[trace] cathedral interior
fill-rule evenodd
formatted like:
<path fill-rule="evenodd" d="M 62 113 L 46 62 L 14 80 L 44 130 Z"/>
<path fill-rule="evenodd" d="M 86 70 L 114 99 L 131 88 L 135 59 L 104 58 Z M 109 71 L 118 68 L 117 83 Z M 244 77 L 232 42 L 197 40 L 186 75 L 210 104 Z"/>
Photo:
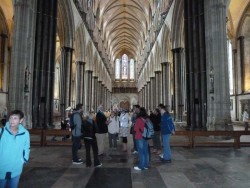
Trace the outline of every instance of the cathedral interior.
<path fill-rule="evenodd" d="M 233 131 L 235 122 L 241 122 L 244 109 L 250 110 L 250 0 L 0 0 L 0 111 L 7 107 L 8 111 L 19 109 L 25 113 L 25 126 L 29 129 L 52 129 L 58 121 L 67 118 L 66 109 L 82 102 L 85 112 L 95 113 L 100 104 L 104 105 L 105 110 L 120 109 L 131 110 L 133 105 L 139 104 L 149 111 L 153 110 L 161 103 L 166 105 L 176 124 L 182 123 L 187 130 L 218 131 Z M 248 148 L 235 149 L 200 148 L 195 151 L 175 147 L 173 152 L 176 162 L 167 167 L 153 162 L 154 166 L 151 171 L 140 174 L 132 172 L 132 183 L 133 187 L 183 187 L 249 187 L 249 158 L 250 152 Z M 24 170 L 26 181 L 21 179 L 21 187 L 31 186 L 33 182 L 28 185 L 28 175 L 35 179 L 53 171 L 56 181 L 48 180 L 43 187 L 80 187 L 86 185 L 94 169 L 76 168 L 74 173 L 82 173 L 85 177 L 77 184 L 73 184 L 80 174 L 68 181 L 61 179 L 70 176 L 72 168 L 67 166 L 66 158 L 61 147 L 53 148 L 32 148 L 36 152 L 31 161 L 31 165 Z M 122 163 L 111 164 L 109 159 L 113 154 L 103 159 L 107 167 L 127 169 L 129 165 Z M 57 151 L 54 155 L 54 163 L 46 161 L 45 158 L 36 159 L 53 150 Z M 144 180 L 144 176 L 156 177 L 152 181 Z M 47 164 L 48 169 L 40 164 Z M 124 157 L 129 161 L 133 159 Z"/>

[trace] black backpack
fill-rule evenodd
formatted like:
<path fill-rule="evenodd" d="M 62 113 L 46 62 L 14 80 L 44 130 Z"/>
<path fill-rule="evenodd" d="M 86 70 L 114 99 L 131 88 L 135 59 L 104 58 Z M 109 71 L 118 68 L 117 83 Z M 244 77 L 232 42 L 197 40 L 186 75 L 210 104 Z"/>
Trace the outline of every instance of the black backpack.
<path fill-rule="evenodd" d="M 92 124 L 90 121 L 86 120 L 84 120 L 82 126 L 83 139 L 84 138 L 88 137 L 89 138 L 93 138 L 95 134 L 95 128 L 94 121 L 92 121 Z"/>

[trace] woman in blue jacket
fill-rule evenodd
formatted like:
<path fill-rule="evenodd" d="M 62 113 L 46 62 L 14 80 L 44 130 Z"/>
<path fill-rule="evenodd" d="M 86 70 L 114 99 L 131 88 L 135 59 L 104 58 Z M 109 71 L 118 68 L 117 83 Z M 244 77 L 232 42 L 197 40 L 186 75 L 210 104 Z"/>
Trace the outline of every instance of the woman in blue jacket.
<path fill-rule="evenodd" d="M 170 141 L 171 134 L 174 134 L 175 130 L 175 129 L 172 118 L 168 112 L 166 110 L 164 105 L 162 104 L 161 103 L 158 107 L 160 111 L 162 117 L 161 120 L 161 132 L 163 143 L 163 156 L 160 156 L 160 160 L 163 162 L 169 163 L 171 162 L 171 158 Z"/>
<path fill-rule="evenodd" d="M 13 188 L 17 188 L 24 164 L 28 162 L 30 150 L 30 137 L 29 133 L 21 124 L 23 121 L 24 116 L 23 111 L 15 110 L 9 113 L 9 120 L 4 128 L 0 128 L 0 188 L 8 187 Z"/>

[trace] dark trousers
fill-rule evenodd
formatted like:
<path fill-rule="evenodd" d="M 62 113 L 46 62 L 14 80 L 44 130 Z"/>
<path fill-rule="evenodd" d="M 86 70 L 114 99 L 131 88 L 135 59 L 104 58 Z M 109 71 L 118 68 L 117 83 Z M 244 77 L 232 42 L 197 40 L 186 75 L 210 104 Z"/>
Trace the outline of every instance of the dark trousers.
<path fill-rule="evenodd" d="M 136 151 L 137 151 L 137 147 L 135 137 L 135 133 L 134 131 L 132 135 L 133 139 L 133 146 L 134 146 L 133 150 Z"/>
<path fill-rule="evenodd" d="M 98 151 L 97 140 L 95 139 L 84 139 L 85 146 L 86 152 L 86 166 L 91 166 L 92 162 L 91 161 L 91 157 L 90 148 L 92 147 L 93 154 L 94 158 L 94 166 L 96 166 L 100 164 L 100 162 L 98 158 Z"/>
<path fill-rule="evenodd" d="M 78 151 L 81 147 L 81 137 L 79 136 L 80 137 L 76 136 L 78 137 L 72 136 L 72 143 L 73 141 L 72 146 L 72 160 L 74 161 L 78 161 L 79 157 L 78 159 Z"/>
<path fill-rule="evenodd" d="M 109 139 L 109 147 L 112 148 L 117 148 L 117 134 L 116 133 L 114 134 L 108 133 Z"/>

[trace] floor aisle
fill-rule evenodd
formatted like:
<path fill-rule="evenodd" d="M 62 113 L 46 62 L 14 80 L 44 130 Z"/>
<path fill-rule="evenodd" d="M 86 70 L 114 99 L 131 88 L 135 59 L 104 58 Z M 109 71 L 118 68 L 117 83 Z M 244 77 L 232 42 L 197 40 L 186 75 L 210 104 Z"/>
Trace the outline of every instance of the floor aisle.
<path fill-rule="evenodd" d="M 162 164 L 158 159 L 158 155 L 152 154 L 151 168 L 140 172 L 134 170 L 133 167 L 137 160 L 137 156 L 130 153 L 132 139 L 129 137 L 129 151 L 125 153 L 118 149 L 117 151 L 110 151 L 106 147 L 106 155 L 99 158 L 104 165 L 98 169 L 85 167 L 85 164 L 77 165 L 72 165 L 71 160 L 71 147 L 32 147 L 30 161 L 24 169 L 20 182 L 20 188 L 63 188 L 75 188 L 86 187 L 87 183 L 89 187 L 108 187 L 112 188 L 112 181 L 109 175 L 115 172 L 113 184 L 116 185 L 120 182 L 119 188 L 127 187 L 142 188 L 161 188 L 165 187 L 172 188 L 219 188 L 223 187 L 230 188 L 245 188 L 250 187 L 250 148 L 242 148 L 237 150 L 233 148 L 196 148 L 192 149 L 177 147 L 172 148 L 173 161 L 169 164 Z M 79 151 L 79 157 L 85 158 L 85 150 L 84 147 Z M 95 180 L 99 181 L 95 186 Z M 126 174 L 121 175 L 122 172 Z M 99 173 L 99 175 L 94 176 Z"/>

